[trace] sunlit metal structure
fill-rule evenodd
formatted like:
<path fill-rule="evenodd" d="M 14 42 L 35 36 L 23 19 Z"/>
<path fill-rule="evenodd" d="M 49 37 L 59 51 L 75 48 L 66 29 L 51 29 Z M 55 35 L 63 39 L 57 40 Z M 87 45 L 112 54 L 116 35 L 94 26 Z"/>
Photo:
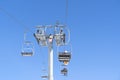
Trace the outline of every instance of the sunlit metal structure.
<path fill-rule="evenodd" d="M 64 25 L 62 25 L 58 23 L 54 24 L 56 25 L 37 26 L 36 29 L 36 30 L 33 34 L 33 35 L 35 38 L 38 44 L 38 45 L 43 46 L 49 47 L 48 48 L 48 73 L 47 75 L 43 75 L 41 76 L 43 79 L 54 80 L 53 67 L 53 56 L 54 58 L 53 49 L 53 41 L 55 41 L 56 45 L 56 47 L 57 45 L 59 49 L 60 46 L 64 46 L 69 44 L 70 38 L 70 32 L 68 28 Z M 58 52 L 58 59 L 61 63 L 62 61 L 64 65 L 67 66 L 70 61 L 71 57 L 71 51 L 66 50 L 62 51 L 58 50 L 60 51 L 56 51 Z M 34 53 L 33 47 L 31 48 L 27 47 L 28 51 L 23 51 L 20 53 L 24 56 L 32 56 Z M 67 68 L 64 68 L 61 70 L 61 74 L 64 74 L 66 76 L 68 71 Z M 27 45 L 31 45 L 33 43 L 24 43 Z M 52 30 L 51 34 L 49 31 L 46 31 L 50 29 L 52 29 Z"/>

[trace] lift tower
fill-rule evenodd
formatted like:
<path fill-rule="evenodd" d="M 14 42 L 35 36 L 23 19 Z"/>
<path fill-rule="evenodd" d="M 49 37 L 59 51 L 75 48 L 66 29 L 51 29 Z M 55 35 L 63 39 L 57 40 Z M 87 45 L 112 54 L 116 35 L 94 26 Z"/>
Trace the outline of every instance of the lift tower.
<path fill-rule="evenodd" d="M 68 28 L 64 25 L 61 25 L 57 23 L 54 25 L 38 26 L 36 28 L 35 34 L 34 32 L 33 34 L 38 44 L 39 45 L 43 46 L 47 46 L 48 48 L 48 65 L 49 63 L 48 68 L 48 75 L 46 76 L 42 76 L 42 78 L 47 78 L 49 80 L 54 80 L 53 67 L 54 66 L 53 63 L 53 56 L 54 58 L 53 49 L 53 41 L 55 41 L 57 47 L 58 47 L 57 51 L 58 53 L 58 57 L 59 61 L 63 63 L 64 67 L 65 65 L 66 67 L 69 62 L 71 58 L 71 52 L 70 48 L 69 50 L 64 50 L 60 51 L 59 47 L 62 46 L 62 47 L 68 45 L 70 40 L 70 32 Z M 34 51 L 32 43 L 29 41 L 24 41 L 25 48 L 23 45 L 22 49 L 22 53 L 21 51 L 22 56 L 32 56 L 34 53 Z M 66 75 L 67 75 L 67 68 L 63 68 L 63 70 L 61 70 L 61 74 Z M 49 31 L 53 30 L 52 31 L 52 32 Z M 25 35 L 24 36 L 25 38 Z"/>

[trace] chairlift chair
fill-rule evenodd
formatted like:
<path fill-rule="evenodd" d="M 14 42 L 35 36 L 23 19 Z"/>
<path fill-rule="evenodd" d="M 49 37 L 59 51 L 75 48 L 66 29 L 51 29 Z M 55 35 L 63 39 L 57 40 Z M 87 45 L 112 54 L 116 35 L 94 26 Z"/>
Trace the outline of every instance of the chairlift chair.
<path fill-rule="evenodd" d="M 65 76 L 67 76 L 68 71 L 67 68 L 63 68 L 61 71 L 61 75 L 62 74 Z"/>
<path fill-rule="evenodd" d="M 33 56 L 33 52 L 34 53 L 32 49 L 33 48 L 27 48 L 25 49 L 21 52 L 22 57 L 23 56 Z"/>
<path fill-rule="evenodd" d="M 59 53 L 58 57 L 60 62 L 63 62 L 64 65 L 68 65 L 69 62 L 71 58 L 71 52 L 65 51 L 63 52 L 59 52 Z"/>
<path fill-rule="evenodd" d="M 34 53 L 34 48 L 32 43 L 30 42 L 25 42 L 22 47 L 22 50 L 21 55 L 24 56 L 32 56 Z"/>
<path fill-rule="evenodd" d="M 42 73 L 43 73 L 41 76 L 42 79 L 47 79 L 48 77 L 48 75 L 46 69 L 44 69 L 46 68 L 42 69 Z"/>
<path fill-rule="evenodd" d="M 43 79 L 47 79 L 49 77 L 45 75 L 42 75 L 41 78 Z"/>

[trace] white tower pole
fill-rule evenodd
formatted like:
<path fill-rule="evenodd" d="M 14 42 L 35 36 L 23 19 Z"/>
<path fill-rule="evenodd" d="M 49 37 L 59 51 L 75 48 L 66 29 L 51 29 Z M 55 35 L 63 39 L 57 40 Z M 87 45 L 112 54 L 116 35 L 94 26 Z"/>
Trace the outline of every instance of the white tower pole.
<path fill-rule="evenodd" d="M 49 50 L 47 51 L 49 51 L 48 56 L 49 60 L 48 58 L 48 66 L 49 64 L 48 68 L 49 72 L 48 73 L 48 80 L 53 80 L 53 48 L 52 39 L 54 38 L 50 39 L 49 40 L 49 45 L 48 46 Z"/>

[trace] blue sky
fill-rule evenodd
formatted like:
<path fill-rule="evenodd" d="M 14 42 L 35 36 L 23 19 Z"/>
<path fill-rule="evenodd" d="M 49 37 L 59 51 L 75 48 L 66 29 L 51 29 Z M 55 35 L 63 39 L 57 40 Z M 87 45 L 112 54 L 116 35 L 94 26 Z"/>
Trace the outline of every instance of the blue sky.
<path fill-rule="evenodd" d="M 57 55 L 55 51 L 54 56 L 54 69 L 55 67 L 54 74 L 54 80 L 62 80 L 60 79 L 67 80 L 120 80 L 120 1 L 118 0 L 69 0 L 68 8 L 68 12 L 67 25 L 70 28 L 71 32 L 71 41 L 73 49 L 72 55 L 72 59 L 68 67 L 69 69 L 69 76 L 67 77 L 62 77 L 60 74 L 60 64 L 57 59 Z M 0 80 L 41 80 L 40 75 L 42 74 L 41 70 L 42 66 L 42 62 L 47 59 L 46 54 L 47 56 L 47 48 L 43 48 L 38 46 L 32 34 L 34 31 L 34 26 L 39 25 L 47 25 L 51 24 L 53 25 L 58 21 L 61 23 L 65 24 L 66 19 L 65 16 L 66 1 L 64 0 L 0 0 L 0 28 L 1 26 L 0 32 L 1 36 L 0 41 L 1 46 L 0 53 Z M 35 46 L 35 55 L 32 57 L 23 57 L 20 55 L 22 43 L 23 41 L 23 35 L 26 25 L 30 30 L 30 37 L 33 42 Z M 9 15 L 5 12 L 6 10 L 9 14 Z M 14 17 L 10 17 L 11 14 Z M 54 48 L 56 52 L 56 47 L 54 47 Z"/>

